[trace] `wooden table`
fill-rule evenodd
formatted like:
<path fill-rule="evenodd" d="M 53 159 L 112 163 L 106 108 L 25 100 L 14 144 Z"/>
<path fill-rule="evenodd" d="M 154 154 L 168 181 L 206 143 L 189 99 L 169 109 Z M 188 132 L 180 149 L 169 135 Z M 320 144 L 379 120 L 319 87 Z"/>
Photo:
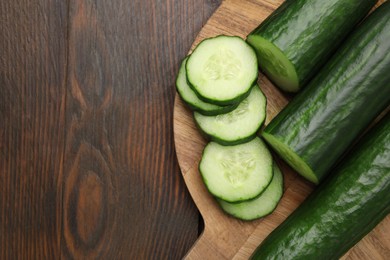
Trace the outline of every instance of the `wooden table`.
<path fill-rule="evenodd" d="M 179 170 L 174 148 L 173 127 L 174 82 L 180 61 L 184 57 L 202 26 L 221 1 L 191 0 L 182 1 L 118 0 L 109 1 L 97 0 L 0 0 L 0 259 L 49 259 L 72 258 L 133 259 L 181 259 L 197 238 L 202 227 L 199 214 L 188 193 Z"/>

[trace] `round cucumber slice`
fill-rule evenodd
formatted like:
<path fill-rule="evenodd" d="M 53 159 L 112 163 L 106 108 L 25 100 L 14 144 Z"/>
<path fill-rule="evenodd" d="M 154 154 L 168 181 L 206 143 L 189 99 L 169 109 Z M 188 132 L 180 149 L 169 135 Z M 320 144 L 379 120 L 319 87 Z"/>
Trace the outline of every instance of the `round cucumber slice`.
<path fill-rule="evenodd" d="M 188 57 L 187 57 L 182 61 L 176 81 L 176 88 L 179 95 L 183 100 L 191 109 L 200 113 L 204 115 L 209 115 L 209 116 L 227 113 L 235 109 L 239 104 L 239 103 L 231 105 L 225 106 L 221 106 L 213 104 L 208 103 L 200 100 L 193 90 L 189 86 L 187 81 L 185 68 Z"/>
<path fill-rule="evenodd" d="M 186 71 L 188 82 L 200 99 L 210 103 L 221 105 L 233 104 L 239 102 L 245 98 L 257 79 L 258 75 L 258 65 L 255 51 L 240 37 L 220 35 L 216 37 L 203 40 L 195 49 L 189 58 L 186 65 Z"/>
<path fill-rule="evenodd" d="M 206 116 L 196 112 L 194 114 L 195 121 L 200 130 L 208 137 L 212 140 L 221 144 L 228 145 L 243 143 L 254 138 L 257 132 L 263 123 L 266 116 L 266 98 L 258 86 L 256 84 L 252 89 L 249 96 L 240 103 L 236 109 L 228 113 L 222 114 L 215 116 Z"/>
<path fill-rule="evenodd" d="M 272 168 L 272 158 L 268 149 L 262 140 L 257 137 L 249 142 L 233 146 L 224 146 L 214 142 L 207 144 L 204 150 L 199 166 L 199 170 L 206 186 L 210 193 L 216 197 L 229 202 L 237 202 L 254 198 L 264 191 L 271 181 L 273 173 Z"/>
<path fill-rule="evenodd" d="M 283 53 L 279 48 L 269 41 L 258 35 L 249 35 L 247 38 L 247 42 L 255 48 L 258 58 L 259 65 L 261 69 L 276 85 L 282 89 L 287 92 L 297 92 L 299 89 L 299 80 L 294 66 L 291 62 Z"/>
<path fill-rule="evenodd" d="M 252 220 L 260 218 L 272 213 L 277 206 L 282 196 L 283 192 L 283 175 L 278 166 L 274 162 L 273 167 L 273 177 L 271 182 L 267 188 L 257 197 L 251 200 L 245 201 L 238 203 L 231 203 L 218 199 L 217 200 L 222 209 L 227 213 L 237 218 L 244 220 Z"/>

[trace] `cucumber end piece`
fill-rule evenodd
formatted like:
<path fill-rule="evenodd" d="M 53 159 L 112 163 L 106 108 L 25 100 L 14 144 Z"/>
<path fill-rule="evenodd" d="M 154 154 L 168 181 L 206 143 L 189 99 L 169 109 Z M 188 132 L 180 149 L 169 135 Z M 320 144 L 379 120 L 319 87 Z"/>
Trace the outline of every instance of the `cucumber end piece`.
<path fill-rule="evenodd" d="M 272 43 L 262 37 L 258 35 L 249 35 L 247 38 L 247 42 L 253 47 L 256 52 L 258 58 L 258 62 L 261 69 L 278 87 L 287 92 L 297 92 L 300 88 L 299 84 L 299 80 L 294 66 L 291 62 L 283 53 L 279 48 Z"/>
<path fill-rule="evenodd" d="M 283 159 L 286 162 L 296 171 L 302 176 L 306 179 L 315 184 L 319 184 L 319 180 L 309 165 L 298 155 L 292 149 L 272 135 L 265 132 L 261 134 L 266 141 Z"/>

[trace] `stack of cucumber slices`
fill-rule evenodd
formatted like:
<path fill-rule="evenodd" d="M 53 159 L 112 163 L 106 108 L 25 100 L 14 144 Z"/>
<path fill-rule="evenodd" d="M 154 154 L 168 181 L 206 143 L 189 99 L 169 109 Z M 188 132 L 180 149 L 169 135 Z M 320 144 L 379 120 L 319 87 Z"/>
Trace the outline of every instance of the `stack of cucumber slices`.
<path fill-rule="evenodd" d="M 220 35 L 216 37 L 205 39 L 195 48 L 191 55 L 184 59 L 181 65 L 176 82 L 177 91 L 182 99 L 194 113 L 194 119 L 199 129 L 210 141 L 204 149 L 199 166 L 200 173 L 209 192 L 215 197 L 217 202 L 225 212 L 237 218 L 245 220 L 253 220 L 269 214 L 275 209 L 282 196 L 283 190 L 283 176 L 264 142 L 256 134 L 264 122 L 266 114 L 266 98 L 256 83 L 258 76 L 258 63 L 255 51 L 241 37 Z"/>

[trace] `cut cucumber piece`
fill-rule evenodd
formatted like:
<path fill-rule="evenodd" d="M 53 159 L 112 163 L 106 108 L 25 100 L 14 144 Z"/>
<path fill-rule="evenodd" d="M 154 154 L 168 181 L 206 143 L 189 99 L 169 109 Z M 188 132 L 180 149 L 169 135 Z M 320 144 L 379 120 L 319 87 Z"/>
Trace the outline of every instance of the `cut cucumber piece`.
<path fill-rule="evenodd" d="M 271 182 L 267 188 L 257 197 L 251 200 L 241 202 L 237 203 L 231 203 L 218 199 L 217 200 L 222 209 L 227 213 L 237 218 L 244 220 L 252 220 L 260 218 L 272 213 L 278 204 L 282 196 L 283 192 L 283 176 L 278 166 L 274 162 L 273 167 L 273 177 Z"/>
<path fill-rule="evenodd" d="M 255 137 L 257 132 L 264 121 L 266 114 L 266 98 L 258 86 L 256 84 L 252 89 L 250 95 L 240 103 L 238 107 L 231 112 L 214 116 L 206 116 L 196 112 L 194 114 L 195 121 L 200 130 L 209 138 L 214 141 L 224 145 L 229 145 L 242 143 L 252 139 Z"/>
<path fill-rule="evenodd" d="M 209 103 L 220 105 L 224 105 L 237 103 L 243 100 L 248 94 L 251 88 L 256 82 L 258 75 L 258 65 L 255 51 L 240 37 L 220 35 L 216 37 L 203 40 L 195 49 L 187 61 L 186 68 L 187 78 L 191 86 L 199 98 Z"/>
<path fill-rule="evenodd" d="M 255 198 L 264 191 L 271 181 L 273 174 L 272 167 L 273 159 L 268 149 L 262 140 L 257 137 L 249 142 L 233 146 L 224 146 L 214 142 L 207 144 L 204 150 L 199 166 L 199 170 L 206 186 L 210 193 L 220 199 L 230 202 L 237 202 Z"/>
<path fill-rule="evenodd" d="M 332 169 L 332 174 L 320 185 L 310 195 L 295 211 L 268 236 L 256 250 L 251 258 L 261 260 L 270 259 L 340 259 L 343 255 L 387 216 L 390 212 L 390 112 L 385 117 L 363 136 L 337 166 Z M 384 231 L 387 237 L 389 233 Z"/>
<path fill-rule="evenodd" d="M 258 35 L 248 35 L 247 41 L 257 50 L 258 57 L 260 69 L 278 86 L 284 90 L 288 92 L 297 92 L 299 89 L 299 80 L 294 66 L 291 62 L 282 51 L 271 42 Z"/>
<path fill-rule="evenodd" d="M 231 105 L 223 106 L 207 103 L 199 99 L 198 97 L 188 84 L 186 76 L 186 72 L 185 68 L 188 57 L 186 57 L 183 61 L 180 67 L 178 75 L 176 81 L 176 87 L 179 95 L 188 106 L 193 110 L 205 115 L 209 115 L 209 116 L 227 113 L 235 109 L 239 104 L 239 103 Z"/>
<path fill-rule="evenodd" d="M 265 139 L 267 143 L 271 144 L 272 148 L 281 156 L 284 161 L 288 162 L 289 165 L 306 179 L 316 184 L 319 184 L 319 179 L 308 164 L 295 152 L 287 145 L 270 134 L 263 132 L 262 135 L 264 139 Z"/>
<path fill-rule="evenodd" d="M 247 37 L 247 41 L 256 50 L 260 67 L 269 78 L 279 87 L 283 90 L 289 92 L 296 92 L 306 85 L 317 72 L 327 61 L 338 47 L 356 26 L 368 13 L 371 8 L 376 4 L 377 0 L 286 0 L 254 30 Z"/>
<path fill-rule="evenodd" d="M 318 184 L 329 174 L 334 166 L 359 136 L 390 103 L 390 3 L 386 2 L 369 15 L 348 37 L 328 62 L 301 92 L 294 97 L 289 103 L 264 129 L 262 134 L 266 142 L 289 164 L 300 174 L 311 182 Z"/>

